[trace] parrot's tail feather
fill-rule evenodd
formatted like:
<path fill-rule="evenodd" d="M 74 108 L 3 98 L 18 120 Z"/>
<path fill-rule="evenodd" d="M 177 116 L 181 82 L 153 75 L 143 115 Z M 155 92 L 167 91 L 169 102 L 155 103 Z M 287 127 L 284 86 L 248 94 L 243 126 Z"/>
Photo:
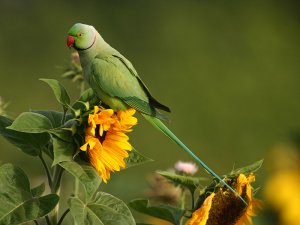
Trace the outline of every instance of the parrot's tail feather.
<path fill-rule="evenodd" d="M 146 120 L 147 120 L 154 126 L 162 132 L 168 137 L 176 143 L 183 149 L 195 160 L 210 174 L 218 180 L 230 190 L 235 194 L 247 205 L 247 202 L 238 194 L 236 190 L 235 190 L 230 186 L 222 179 L 212 170 L 198 157 L 182 142 L 165 126 L 163 122 L 156 118 L 148 115 L 142 114 Z"/>

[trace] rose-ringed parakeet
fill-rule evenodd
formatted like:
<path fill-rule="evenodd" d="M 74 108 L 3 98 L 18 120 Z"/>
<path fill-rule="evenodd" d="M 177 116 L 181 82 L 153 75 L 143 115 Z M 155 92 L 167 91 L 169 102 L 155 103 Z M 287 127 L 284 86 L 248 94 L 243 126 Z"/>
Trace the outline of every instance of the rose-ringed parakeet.
<path fill-rule="evenodd" d="M 138 75 L 132 64 L 121 54 L 107 43 L 104 40 L 93 26 L 77 23 L 71 27 L 68 33 L 67 46 L 72 47 L 77 50 L 79 54 L 85 80 L 104 103 L 114 110 L 125 110 L 128 108 L 133 108 L 139 112 L 153 125 L 177 144 L 193 158 L 209 173 L 223 184 L 229 189 L 238 195 L 236 191 L 225 182 L 198 157 L 182 142 L 167 128 L 161 120 L 165 120 L 167 118 L 157 110 L 159 109 L 170 113 L 170 109 L 156 100 L 151 94 L 149 90 Z"/>

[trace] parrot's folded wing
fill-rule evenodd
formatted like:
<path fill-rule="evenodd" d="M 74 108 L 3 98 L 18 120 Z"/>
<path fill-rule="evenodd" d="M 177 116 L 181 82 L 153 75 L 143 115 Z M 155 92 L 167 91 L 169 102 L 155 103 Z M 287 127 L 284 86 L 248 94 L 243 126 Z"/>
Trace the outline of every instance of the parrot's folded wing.
<path fill-rule="evenodd" d="M 134 75 L 123 62 L 116 57 L 112 56 L 107 56 L 103 57 L 99 55 L 94 59 L 94 63 L 92 65 L 92 80 L 98 84 L 93 86 L 102 89 L 97 91 L 105 92 L 109 96 L 118 98 L 125 102 L 129 106 L 135 109 L 140 112 L 163 120 L 168 121 L 167 117 L 161 114 L 156 108 L 156 104 L 152 104 L 153 100 L 149 98 L 148 93 L 145 89 L 147 87 L 143 87 L 140 82 L 138 76 Z"/>
<path fill-rule="evenodd" d="M 140 112 L 141 112 L 144 114 L 152 116 L 164 121 L 169 122 L 170 122 L 170 118 L 165 115 L 161 113 L 156 109 L 150 105 L 150 104 L 135 97 L 127 97 L 125 98 L 121 98 L 126 104 Z"/>
<path fill-rule="evenodd" d="M 148 88 L 142 80 L 138 75 L 137 71 L 136 71 L 131 63 L 126 58 L 121 56 L 122 55 L 112 55 L 115 57 L 119 59 L 127 68 L 131 73 L 132 75 L 136 77 L 141 87 L 143 88 L 147 95 L 149 99 L 150 104 L 156 108 L 163 110 L 167 112 L 171 112 L 170 108 L 162 104 L 155 99 L 150 92 Z"/>

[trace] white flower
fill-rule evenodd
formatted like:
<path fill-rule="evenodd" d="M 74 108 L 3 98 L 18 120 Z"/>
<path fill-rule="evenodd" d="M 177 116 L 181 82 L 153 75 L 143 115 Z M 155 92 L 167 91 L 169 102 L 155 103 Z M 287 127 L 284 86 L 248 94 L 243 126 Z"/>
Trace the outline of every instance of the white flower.
<path fill-rule="evenodd" d="M 192 175 L 196 173 L 198 170 L 198 168 L 195 163 L 190 162 L 186 162 L 178 161 L 175 165 L 175 169 L 177 172 L 184 173 Z"/>

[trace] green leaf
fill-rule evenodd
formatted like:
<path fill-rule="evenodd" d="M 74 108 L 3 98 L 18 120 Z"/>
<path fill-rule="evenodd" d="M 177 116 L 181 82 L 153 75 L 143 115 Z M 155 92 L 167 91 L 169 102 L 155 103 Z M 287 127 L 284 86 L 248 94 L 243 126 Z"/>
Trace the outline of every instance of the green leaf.
<path fill-rule="evenodd" d="M 50 86 L 53 91 L 56 98 L 59 103 L 62 104 L 65 109 L 67 109 L 69 107 L 70 103 L 70 98 L 66 90 L 57 80 L 53 79 L 39 79 L 42 81 L 46 83 Z"/>
<path fill-rule="evenodd" d="M 153 160 L 149 158 L 144 156 L 138 152 L 134 147 L 129 153 L 129 157 L 125 159 L 126 167 L 127 168 L 140 165 L 148 162 L 152 162 Z"/>
<path fill-rule="evenodd" d="M 74 115 L 76 117 L 80 116 L 81 112 L 86 112 L 90 107 L 94 105 L 99 104 L 100 100 L 97 97 L 94 92 L 91 88 L 89 88 L 82 93 L 80 97 L 72 106 L 72 108 L 71 108 Z"/>
<path fill-rule="evenodd" d="M 55 207 L 59 200 L 58 196 L 54 194 L 50 194 L 42 197 L 34 197 L 30 189 L 30 184 L 28 179 L 25 173 L 18 167 L 14 166 L 11 164 L 5 164 L 0 167 L 0 198 L 1 202 L 0 207 L 0 225 L 13 225 L 22 223 L 36 219 L 44 216 L 47 214 Z"/>
<path fill-rule="evenodd" d="M 67 161 L 71 161 L 76 150 L 76 145 L 72 142 L 67 142 L 61 139 L 54 136 L 52 136 L 53 143 L 53 147 L 54 157 L 52 166 L 53 166 L 61 162 Z"/>
<path fill-rule="evenodd" d="M 77 179 L 79 179 L 80 182 L 83 186 L 86 194 L 86 198 L 89 200 L 91 199 L 99 187 L 101 183 L 101 179 L 98 174 L 96 170 L 91 166 L 87 165 L 83 165 L 78 163 L 74 161 L 69 161 L 67 162 L 61 162 L 60 165 L 61 166 L 72 175 Z"/>
<path fill-rule="evenodd" d="M 239 175 L 240 174 L 249 175 L 247 174 L 253 173 L 259 170 L 262 165 L 264 160 L 262 160 L 264 159 L 260 160 L 252 164 L 241 168 L 235 169 L 229 174 L 229 177 L 234 177 Z"/>
<path fill-rule="evenodd" d="M 76 101 L 86 102 L 90 102 L 91 104 L 89 105 L 96 105 L 94 104 L 99 103 L 99 100 L 94 91 L 90 88 L 86 90 L 81 94 L 81 95 L 79 99 Z"/>
<path fill-rule="evenodd" d="M 238 174 L 250 175 L 248 174 L 253 173 L 259 170 L 263 163 L 263 160 L 260 160 L 252 164 L 241 168 L 235 169 L 231 172 L 228 174 L 224 176 L 225 180 L 225 182 L 230 183 L 234 180 L 240 175 Z M 201 206 L 207 196 L 208 193 L 216 192 L 223 184 L 214 180 L 211 184 L 201 190 L 200 191 L 199 196 L 197 200 L 195 205 L 196 207 L 197 208 Z"/>
<path fill-rule="evenodd" d="M 46 117 L 40 114 L 31 112 L 24 112 L 18 116 L 12 124 L 12 125 L 7 128 L 9 129 L 21 132 L 30 133 L 42 133 L 46 132 L 51 129 L 53 129 L 53 127 L 49 119 Z"/>
<path fill-rule="evenodd" d="M 138 199 L 131 201 L 129 204 L 129 206 L 139 212 L 158 218 L 171 222 L 171 223 L 176 225 L 180 225 L 180 221 L 185 212 L 185 211 L 179 208 L 169 205 L 160 204 L 158 205 L 151 205 L 147 199 Z"/>
<path fill-rule="evenodd" d="M 8 129 L 5 128 L 9 126 L 13 123 L 13 120 L 3 116 L 0 116 L 0 134 L 7 140 L 12 144 L 14 145 L 23 151 L 23 152 L 32 156 L 37 156 L 41 153 L 40 152 L 48 142 L 49 142 L 50 138 L 49 134 L 45 133 L 25 133 L 12 130 Z"/>
<path fill-rule="evenodd" d="M 158 171 L 157 173 L 161 175 L 171 181 L 179 185 L 181 185 L 187 188 L 193 193 L 202 182 L 207 180 L 206 178 L 196 177 L 191 177 L 182 175 L 178 175 L 174 173 L 166 171 Z"/>
<path fill-rule="evenodd" d="M 68 128 L 59 128 L 55 129 L 49 130 L 50 135 L 51 134 L 57 138 L 66 142 L 71 142 L 69 143 L 73 142 L 73 136 L 72 131 Z"/>
<path fill-rule="evenodd" d="M 36 186 L 36 187 L 31 189 L 31 194 L 32 192 L 33 197 L 39 197 L 44 193 L 45 189 L 45 183 L 41 183 L 40 185 Z"/>
<path fill-rule="evenodd" d="M 82 111 L 87 111 L 90 107 L 90 106 L 89 102 L 77 101 L 73 104 L 72 108 L 76 117 L 78 117 Z"/>
<path fill-rule="evenodd" d="M 32 112 L 40 114 L 46 117 L 50 120 L 51 123 L 53 128 L 57 128 L 62 127 L 62 125 L 61 123 L 63 119 L 63 115 L 65 115 L 61 112 L 50 110 L 32 110 Z M 67 114 L 66 117 L 66 121 L 67 121 L 73 118 L 71 114 Z"/>
<path fill-rule="evenodd" d="M 73 197 L 69 199 L 68 204 L 70 208 L 70 212 L 77 224 L 82 224 L 105 225 L 134 225 L 136 224 L 131 213 L 129 209 L 124 202 L 117 198 L 109 194 L 102 192 L 98 192 L 95 197 L 94 201 L 89 203 L 84 203 L 78 197 Z"/>

